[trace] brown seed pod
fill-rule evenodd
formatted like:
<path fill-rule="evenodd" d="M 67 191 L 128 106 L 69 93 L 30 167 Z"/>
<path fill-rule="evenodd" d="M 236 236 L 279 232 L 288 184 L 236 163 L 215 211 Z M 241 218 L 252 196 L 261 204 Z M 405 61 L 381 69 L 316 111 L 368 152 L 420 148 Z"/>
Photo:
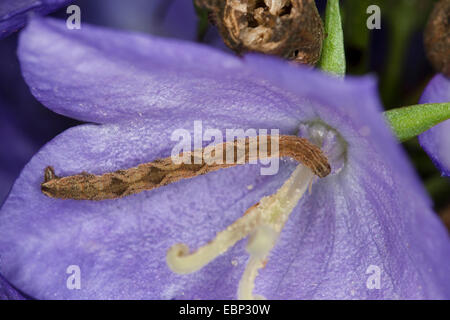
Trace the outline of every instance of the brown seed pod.
<path fill-rule="evenodd" d="M 320 57 L 324 33 L 322 21 L 313 0 L 196 0 L 197 5 L 213 12 L 218 29 L 226 45 L 239 54 L 251 51 L 275 55 L 304 64 L 315 65 Z"/>
<path fill-rule="evenodd" d="M 434 68 L 438 71 L 450 77 L 450 0 L 442 0 L 436 3 L 430 16 L 426 27 L 424 41 L 425 41 L 426 53 Z"/>

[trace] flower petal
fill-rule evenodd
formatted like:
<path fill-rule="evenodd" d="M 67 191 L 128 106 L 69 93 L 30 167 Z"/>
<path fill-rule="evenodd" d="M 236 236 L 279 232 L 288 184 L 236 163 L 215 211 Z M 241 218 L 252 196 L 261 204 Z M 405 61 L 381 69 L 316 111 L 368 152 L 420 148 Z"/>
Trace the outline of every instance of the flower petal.
<path fill-rule="evenodd" d="M 26 299 L 22 294 L 10 285 L 6 279 L 0 274 L 0 300 L 22 300 Z"/>
<path fill-rule="evenodd" d="M 27 293 L 38 298 L 190 298 L 208 298 L 233 297 L 236 289 L 235 284 L 242 270 L 232 267 L 231 261 L 234 256 L 245 256 L 245 249 L 241 244 L 200 272 L 190 277 L 184 277 L 172 273 L 166 264 L 165 257 L 167 250 L 177 242 L 185 242 L 195 247 L 210 240 L 215 234 L 240 216 L 263 196 L 275 191 L 289 175 L 292 164 L 286 164 L 289 170 L 282 170 L 277 176 L 260 176 L 258 165 L 232 168 L 117 200 L 95 202 L 89 201 L 57 200 L 45 197 L 40 191 L 39 185 L 42 181 L 44 167 L 53 164 L 58 174 L 66 175 L 83 171 L 98 173 L 123 168 L 170 155 L 170 133 L 180 126 L 188 128 L 193 122 L 173 124 L 159 123 L 152 120 L 121 125 L 86 125 L 70 129 L 45 146 L 26 167 L 17 181 L 0 215 L 0 250 L 2 257 L 0 268 L 10 281 Z M 81 290 L 69 290 L 66 286 L 68 275 L 65 270 L 72 265 L 79 266 L 81 271 Z M 223 276 L 217 284 L 216 276 L 218 271 Z"/>
<path fill-rule="evenodd" d="M 379 146 L 379 152 L 385 155 L 391 155 L 396 159 L 401 159 L 401 165 L 395 166 L 408 182 L 409 188 L 413 188 L 421 197 L 431 205 L 431 201 L 412 167 L 408 165 L 403 152 L 394 141 L 392 133 L 381 116 L 382 108 L 380 100 L 377 94 L 377 83 L 371 76 L 359 77 L 346 77 L 344 82 L 337 79 L 331 79 L 323 73 L 306 70 L 298 70 L 280 60 L 260 55 L 251 55 L 245 58 L 247 63 L 255 73 L 254 77 L 266 78 L 272 83 L 282 88 L 282 92 L 290 97 L 294 96 L 301 100 L 296 104 L 302 108 L 302 113 L 296 116 L 308 120 L 319 119 L 330 126 L 337 129 L 346 141 L 350 144 L 356 138 L 363 138 L 367 140 L 362 150 L 373 149 L 372 145 Z"/>
<path fill-rule="evenodd" d="M 27 19 L 27 15 L 33 12 L 42 15 L 47 14 L 71 2 L 67 0 L 44 0 L 40 1 L 32 0 L 3 0 L 0 4 L 0 39 L 3 38 L 16 31 L 25 25 Z"/>
<path fill-rule="evenodd" d="M 419 142 L 422 147 L 427 153 L 435 165 L 441 172 L 443 176 L 450 177 L 450 120 L 446 120 L 423 133 L 419 137 Z M 420 103 L 439 103 L 450 102 L 450 80 L 442 74 L 438 74 L 431 81 L 426 88 L 421 98 Z"/>
<path fill-rule="evenodd" d="M 50 19 L 33 19 L 21 35 L 18 53 L 24 76 L 35 97 L 53 111 L 81 120 L 102 123 L 115 122 L 142 117 L 161 118 L 169 119 L 179 113 L 196 113 L 200 119 L 224 116 L 239 112 L 241 117 L 249 119 L 258 117 L 278 124 L 291 123 L 296 114 L 302 111 L 281 93 L 271 91 L 269 87 L 257 79 L 253 78 L 251 72 L 240 58 L 221 52 L 209 47 L 177 40 L 171 40 L 133 33 L 116 31 L 84 24 L 82 30 L 68 30 L 62 21 Z"/>
<path fill-rule="evenodd" d="M 349 158 L 353 158 L 352 163 L 338 177 L 327 177 L 313 187 L 313 196 L 304 199 L 288 222 L 277 245 L 265 268 L 257 279 L 255 292 L 274 299 L 446 299 L 450 297 L 449 256 L 450 252 L 448 236 L 439 219 L 413 189 L 409 189 L 394 167 L 387 162 L 393 157 L 383 157 L 365 147 L 366 155 L 357 160 L 351 153 L 360 153 L 362 149 L 350 151 Z M 379 286 L 372 284 L 371 279 L 379 279 Z M 351 148 L 359 148 L 354 143 Z M 416 202 L 410 199 L 421 199 Z"/>
<path fill-rule="evenodd" d="M 370 78 L 327 81 L 317 74 L 306 79 L 304 75 L 278 61 L 262 57 L 247 58 L 248 63 L 253 64 L 261 77 L 267 78 L 298 96 L 307 96 L 314 103 L 314 111 L 319 119 L 338 130 L 347 143 L 347 165 L 339 175 L 323 179 L 313 187 L 313 195 L 299 205 L 289 221 L 275 250 L 264 270 L 260 272 L 255 291 L 271 298 L 334 299 L 368 299 L 428 298 L 437 299 L 450 297 L 450 244 L 448 235 L 441 222 L 431 208 L 431 204 L 404 153 L 399 147 L 383 120 L 374 82 Z M 371 274 L 380 270 L 381 288 L 377 289 L 367 286 Z"/>

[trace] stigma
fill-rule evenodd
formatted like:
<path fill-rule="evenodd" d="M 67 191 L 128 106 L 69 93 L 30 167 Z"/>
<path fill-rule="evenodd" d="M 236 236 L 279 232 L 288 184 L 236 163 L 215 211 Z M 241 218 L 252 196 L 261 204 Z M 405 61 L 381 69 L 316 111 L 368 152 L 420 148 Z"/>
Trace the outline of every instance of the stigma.
<path fill-rule="evenodd" d="M 261 198 L 260 202 L 248 209 L 242 217 L 216 235 L 215 239 L 191 253 L 185 244 L 177 244 L 171 247 L 166 255 L 167 263 L 171 270 L 179 274 L 191 273 L 199 270 L 220 255 L 224 253 L 241 239 L 248 237 L 247 250 L 249 257 L 246 268 L 240 280 L 237 292 L 237 298 L 246 300 L 264 298 L 254 294 L 255 280 L 260 269 L 264 267 L 267 262 L 270 252 L 273 248 L 287 220 L 299 201 L 313 182 L 315 175 L 308 167 L 300 164 L 275 194 Z"/>

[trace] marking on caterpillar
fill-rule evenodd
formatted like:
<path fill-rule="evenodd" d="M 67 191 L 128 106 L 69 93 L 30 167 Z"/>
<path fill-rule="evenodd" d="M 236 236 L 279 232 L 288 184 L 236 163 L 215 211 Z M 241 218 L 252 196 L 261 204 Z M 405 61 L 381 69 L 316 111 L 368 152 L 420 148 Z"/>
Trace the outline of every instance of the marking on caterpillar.
<path fill-rule="evenodd" d="M 157 188 L 185 179 L 191 178 L 221 169 L 235 166 L 239 164 L 250 163 L 258 159 L 262 159 L 260 150 L 264 147 L 266 158 L 277 157 L 289 157 L 311 169 L 314 174 L 321 178 L 330 174 L 331 168 L 326 157 L 319 148 L 306 139 L 295 136 L 280 135 L 279 140 L 279 148 L 276 148 L 273 156 L 270 136 L 264 136 L 264 140 L 268 146 L 260 144 L 260 137 L 249 137 L 222 144 L 224 161 L 228 151 L 234 153 L 234 163 L 225 162 L 208 164 L 203 157 L 206 148 L 187 153 L 191 159 L 190 163 L 175 164 L 170 157 L 142 164 L 128 169 L 96 175 L 83 172 L 79 174 L 59 178 L 51 165 L 44 170 L 44 180 L 41 186 L 41 190 L 46 196 L 61 199 L 88 200 L 98 200 L 115 199 Z M 256 145 L 259 152 L 250 152 L 251 145 Z"/>

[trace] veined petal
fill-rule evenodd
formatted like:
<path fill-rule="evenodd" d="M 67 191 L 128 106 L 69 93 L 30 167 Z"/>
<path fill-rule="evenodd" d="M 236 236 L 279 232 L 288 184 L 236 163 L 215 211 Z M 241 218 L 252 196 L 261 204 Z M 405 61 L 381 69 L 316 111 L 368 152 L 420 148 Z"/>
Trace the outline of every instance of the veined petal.
<path fill-rule="evenodd" d="M 266 119 L 279 124 L 292 122 L 293 112 L 300 109 L 280 93 L 274 92 L 258 79 L 254 79 L 251 72 L 240 58 L 221 52 L 209 47 L 183 41 L 165 39 L 134 33 L 117 31 L 83 24 L 82 30 L 68 30 L 63 21 L 48 19 L 33 19 L 21 35 L 18 52 L 23 74 L 34 96 L 53 111 L 78 119 L 99 123 L 116 122 L 140 117 L 169 119 L 179 113 L 195 113 L 202 119 L 239 113 L 241 117 Z"/>
<path fill-rule="evenodd" d="M 337 129 L 350 146 L 360 144 L 363 140 L 364 145 L 353 149 L 362 157 L 368 148 L 385 156 L 391 155 L 398 163 L 394 165 L 401 175 L 408 180 L 409 187 L 414 189 L 426 201 L 431 205 L 431 201 L 412 167 L 408 162 L 402 149 L 398 147 L 396 143 L 385 143 L 385 141 L 393 141 L 392 132 L 380 115 L 383 110 L 377 92 L 377 80 L 371 76 L 357 77 L 346 76 L 345 81 L 333 80 L 323 73 L 311 70 L 299 70 L 280 60 L 260 55 L 251 55 L 246 58 L 247 63 L 254 71 L 257 77 L 268 79 L 270 83 L 283 88 L 283 92 L 290 96 L 300 99 L 298 103 L 303 113 L 298 117 L 306 117 L 306 119 L 319 119 L 330 126 Z"/>
<path fill-rule="evenodd" d="M 448 298 L 450 294 L 450 279 L 447 267 L 450 253 L 448 236 L 440 220 L 413 189 L 409 187 L 388 162 L 392 157 L 383 158 L 366 149 L 366 157 L 358 159 L 349 154 L 354 160 L 340 175 L 323 179 L 313 186 L 313 195 L 305 199 L 291 216 L 265 268 L 261 270 L 256 281 L 255 292 L 276 299 L 437 299 Z M 379 286 L 374 285 L 370 279 L 379 279 Z M 417 197 L 422 200 L 412 202 Z"/>
<path fill-rule="evenodd" d="M 450 176 L 450 120 L 446 120 L 423 133 L 419 137 L 420 144 L 427 153 L 434 163 L 444 176 Z M 426 88 L 421 98 L 420 103 L 442 103 L 450 101 L 450 80 L 445 76 L 441 74 L 437 74 L 431 81 Z"/>

